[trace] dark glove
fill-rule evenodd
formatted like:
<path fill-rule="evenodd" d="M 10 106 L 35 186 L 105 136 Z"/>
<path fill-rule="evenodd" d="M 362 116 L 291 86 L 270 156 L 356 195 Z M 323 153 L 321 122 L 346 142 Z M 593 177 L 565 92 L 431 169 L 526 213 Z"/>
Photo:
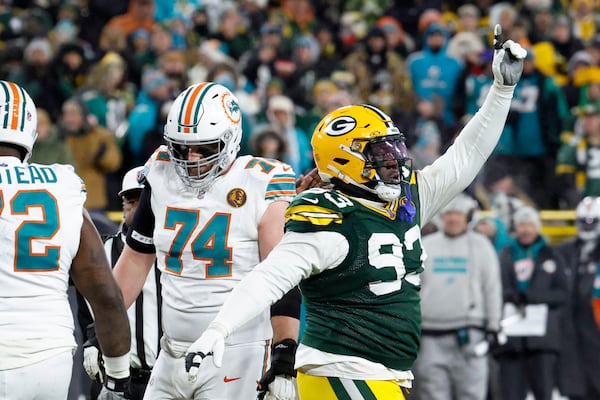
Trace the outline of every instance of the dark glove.
<path fill-rule="evenodd" d="M 516 294 L 516 302 L 515 304 L 522 306 L 526 305 L 528 301 L 526 293 L 522 292 L 523 291 L 518 291 Z"/>
<path fill-rule="evenodd" d="M 118 400 L 127 399 L 131 398 L 129 390 L 130 377 L 118 379 L 109 376 L 105 376 L 104 385 L 98 397 L 98 400 Z"/>
<path fill-rule="evenodd" d="M 492 71 L 494 76 L 494 80 L 499 84 L 504 86 L 515 86 L 521 77 L 523 66 L 523 61 L 526 57 L 527 53 L 519 44 L 511 40 L 504 41 L 502 37 L 502 31 L 501 26 L 497 24 L 494 30 L 494 54 L 492 66 Z"/>
<path fill-rule="evenodd" d="M 517 291 L 511 294 L 508 300 L 508 302 L 510 302 L 516 305 L 517 306 L 523 306 L 527 304 L 527 295 L 523 292 L 519 290 L 517 290 Z"/>
<path fill-rule="evenodd" d="M 274 381 L 276 376 L 292 377 L 296 377 L 296 371 L 294 368 L 295 358 L 295 354 L 297 347 L 297 343 L 292 339 L 286 339 L 272 345 L 271 354 L 271 364 L 269 369 L 258 383 L 257 388 L 259 392 L 257 399 L 259 400 L 263 400 L 269 388 L 269 385 Z"/>

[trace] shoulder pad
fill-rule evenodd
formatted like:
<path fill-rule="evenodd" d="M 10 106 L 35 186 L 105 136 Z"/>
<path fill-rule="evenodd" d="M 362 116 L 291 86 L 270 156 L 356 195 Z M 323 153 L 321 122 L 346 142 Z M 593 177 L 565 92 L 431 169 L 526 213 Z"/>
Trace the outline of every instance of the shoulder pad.
<path fill-rule="evenodd" d="M 353 201 L 338 191 L 319 189 L 310 189 L 299 194 L 291 203 L 286 212 L 286 222 L 294 221 L 301 222 L 308 222 L 314 225 L 328 225 L 332 223 L 341 223 L 344 215 L 354 211 L 356 207 Z"/>

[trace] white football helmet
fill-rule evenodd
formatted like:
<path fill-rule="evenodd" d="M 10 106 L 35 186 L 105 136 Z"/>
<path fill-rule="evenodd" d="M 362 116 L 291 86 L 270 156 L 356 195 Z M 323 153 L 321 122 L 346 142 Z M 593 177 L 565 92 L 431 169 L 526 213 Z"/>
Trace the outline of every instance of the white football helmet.
<path fill-rule="evenodd" d="M 29 95 L 23 88 L 12 82 L 6 81 L 0 81 L 0 114 L 0 142 L 15 145 L 25 150 L 25 154 L 24 161 L 27 161 L 31 155 L 33 146 L 37 137 L 37 114 L 35 104 Z"/>
<path fill-rule="evenodd" d="M 225 87 L 211 81 L 190 86 L 177 97 L 170 108 L 164 130 L 164 137 L 167 143 L 171 160 L 175 165 L 176 172 L 187 186 L 200 192 L 206 192 L 220 173 L 231 165 L 239 151 L 242 134 L 242 115 L 237 98 Z M 215 153 L 193 161 L 188 161 L 189 147 L 195 145 L 218 145 Z M 210 165 L 210 170 L 203 173 L 198 171 Z M 190 173 L 191 169 L 196 169 L 198 173 Z"/>
<path fill-rule="evenodd" d="M 589 196 L 582 199 L 576 207 L 576 224 L 578 237 L 585 241 L 597 239 L 600 235 L 600 197 L 593 197 Z"/>

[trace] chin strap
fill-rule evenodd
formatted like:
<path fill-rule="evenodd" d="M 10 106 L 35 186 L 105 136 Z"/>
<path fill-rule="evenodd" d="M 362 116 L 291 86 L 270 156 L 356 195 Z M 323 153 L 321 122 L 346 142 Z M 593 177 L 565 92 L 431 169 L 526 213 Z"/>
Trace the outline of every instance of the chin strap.
<path fill-rule="evenodd" d="M 402 192 L 401 188 L 398 188 L 378 182 L 374 189 L 374 190 L 379 198 L 387 202 L 390 202 L 397 199 L 401 196 Z"/>

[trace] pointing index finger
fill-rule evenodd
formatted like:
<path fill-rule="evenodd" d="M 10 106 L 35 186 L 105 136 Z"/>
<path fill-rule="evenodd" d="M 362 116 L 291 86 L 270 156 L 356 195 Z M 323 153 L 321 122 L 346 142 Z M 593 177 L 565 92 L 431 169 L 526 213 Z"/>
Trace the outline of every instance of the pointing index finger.
<path fill-rule="evenodd" d="M 502 47 L 502 28 L 500 24 L 496 24 L 494 28 L 494 48 L 497 49 L 501 49 Z"/>

